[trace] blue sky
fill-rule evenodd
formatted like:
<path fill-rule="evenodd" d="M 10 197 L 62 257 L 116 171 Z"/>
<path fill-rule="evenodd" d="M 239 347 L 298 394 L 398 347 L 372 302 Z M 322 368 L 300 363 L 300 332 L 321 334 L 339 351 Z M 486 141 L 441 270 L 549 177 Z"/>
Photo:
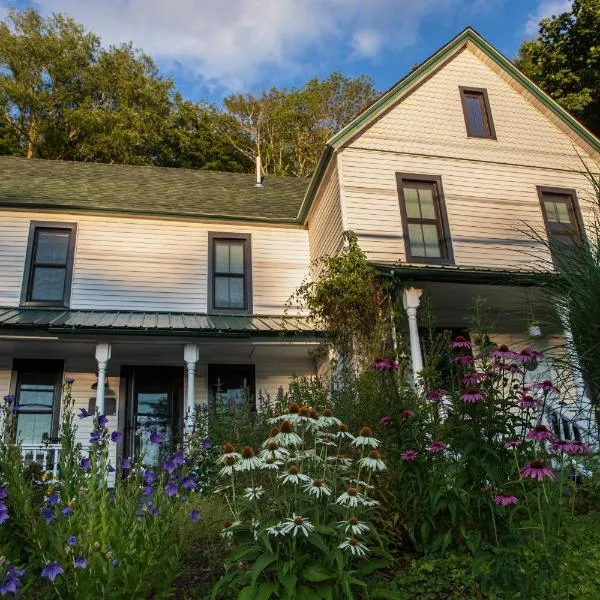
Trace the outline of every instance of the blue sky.
<path fill-rule="evenodd" d="M 312 76 L 324 77 L 335 70 L 348 75 L 369 74 L 379 90 L 385 90 L 469 24 L 511 59 L 523 40 L 536 35 L 538 19 L 568 10 L 571 0 L 0 0 L 0 17 L 8 6 L 35 6 L 45 14 L 58 12 L 70 15 L 109 44 L 131 41 L 153 57 L 164 73 L 173 77 L 182 93 L 190 99 L 217 102 L 231 92 L 256 92 L 273 86 L 286 87 L 298 86 Z"/>

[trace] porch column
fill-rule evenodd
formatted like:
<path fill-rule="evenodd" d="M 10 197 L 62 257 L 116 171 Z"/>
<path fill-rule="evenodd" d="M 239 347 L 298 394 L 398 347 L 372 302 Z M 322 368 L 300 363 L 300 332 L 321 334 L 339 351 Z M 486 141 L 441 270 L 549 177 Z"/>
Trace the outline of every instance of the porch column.
<path fill-rule="evenodd" d="M 111 356 L 111 345 L 106 343 L 101 343 L 96 345 L 95 357 L 98 365 L 98 380 L 96 394 L 96 410 L 98 414 L 104 414 L 105 410 L 104 400 L 107 363 Z"/>
<path fill-rule="evenodd" d="M 568 359 L 571 369 L 578 404 L 578 408 L 582 409 L 584 400 L 587 400 L 585 390 L 585 383 L 582 376 L 580 364 L 576 348 L 574 344 L 571 328 L 570 327 L 568 313 L 557 307 L 557 311 L 562 324 L 565 338 L 568 355 Z"/>
<path fill-rule="evenodd" d="M 414 379 L 418 383 L 419 377 L 418 373 L 423 369 L 423 363 L 419 337 L 417 319 L 417 310 L 420 305 L 420 300 L 423 290 L 414 288 L 410 288 L 403 291 L 403 305 L 407 314 L 409 331 L 409 336 L 411 356 L 411 360 Z"/>
<path fill-rule="evenodd" d="M 184 358 L 187 370 L 187 383 L 186 406 L 185 421 L 187 430 L 191 430 L 193 425 L 195 409 L 195 372 L 199 354 L 199 350 L 197 344 L 186 344 L 184 347 Z"/>

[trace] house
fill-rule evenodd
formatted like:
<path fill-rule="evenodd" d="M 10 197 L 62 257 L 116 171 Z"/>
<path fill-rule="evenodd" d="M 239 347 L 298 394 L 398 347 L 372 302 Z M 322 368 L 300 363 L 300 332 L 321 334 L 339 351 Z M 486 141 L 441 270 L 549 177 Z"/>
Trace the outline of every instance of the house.
<path fill-rule="evenodd" d="M 311 181 L 271 176 L 259 183 L 251 175 L 37 160 L 0 157 L 0 395 L 11 392 L 17 395 L 19 427 L 26 451 L 37 457 L 43 433 L 55 438 L 60 410 L 60 383 L 65 375 L 74 378 L 75 407 L 107 413 L 110 427 L 125 434 L 115 453 L 133 455 L 136 429 L 145 437 L 158 428 L 168 437 L 181 430 L 195 405 L 205 403 L 217 393 L 234 402 L 243 393 L 273 393 L 293 375 L 311 375 L 317 371 L 310 351 L 320 345 L 321 337 L 302 314 L 286 312 L 286 300 L 310 272 L 311 261 L 341 251 L 344 231 L 353 230 L 372 264 L 401 287 L 413 370 L 417 374 L 423 363 L 417 318 L 424 289 L 430 295 L 439 327 L 463 330 L 473 296 L 486 296 L 495 323 L 494 342 L 531 344 L 542 350 L 563 338 L 563 326 L 538 311 L 532 273 L 553 268 L 547 249 L 533 239 L 530 232 L 570 241 L 584 235 L 593 189 L 582 172 L 582 160 L 592 172 L 600 171 L 600 141 L 533 84 L 469 27 L 397 84 L 329 141 Z M 581 415 L 584 385 L 574 369 L 575 397 L 563 424 L 561 415 L 549 415 L 561 436 L 579 435 L 573 424 Z M 542 337 L 528 338 L 528 324 L 534 318 L 543 321 Z M 87 443 L 88 421 L 78 430 L 82 443 Z M 553 368 L 551 360 L 540 364 L 538 376 Z"/>

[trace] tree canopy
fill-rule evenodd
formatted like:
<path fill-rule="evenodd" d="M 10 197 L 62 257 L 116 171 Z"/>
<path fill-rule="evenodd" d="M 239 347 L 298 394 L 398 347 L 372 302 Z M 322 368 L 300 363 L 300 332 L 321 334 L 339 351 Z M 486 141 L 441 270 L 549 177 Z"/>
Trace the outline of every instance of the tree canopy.
<path fill-rule="evenodd" d="M 600 0 L 573 0 L 571 11 L 540 21 L 539 34 L 536 40 L 528 41 L 522 45 L 515 63 L 519 68 L 554 99 L 576 117 L 594 133 L 600 136 Z"/>

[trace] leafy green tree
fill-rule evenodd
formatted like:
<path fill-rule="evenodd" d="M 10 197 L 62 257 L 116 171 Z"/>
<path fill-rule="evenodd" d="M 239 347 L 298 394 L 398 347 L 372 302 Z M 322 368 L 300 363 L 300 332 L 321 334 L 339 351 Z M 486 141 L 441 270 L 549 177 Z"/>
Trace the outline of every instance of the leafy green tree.
<path fill-rule="evenodd" d="M 521 47 L 515 63 L 521 70 L 594 133 L 600 136 L 600 0 L 574 0 L 570 11 L 540 22 L 538 39 L 531 41 L 527 41 Z"/>

